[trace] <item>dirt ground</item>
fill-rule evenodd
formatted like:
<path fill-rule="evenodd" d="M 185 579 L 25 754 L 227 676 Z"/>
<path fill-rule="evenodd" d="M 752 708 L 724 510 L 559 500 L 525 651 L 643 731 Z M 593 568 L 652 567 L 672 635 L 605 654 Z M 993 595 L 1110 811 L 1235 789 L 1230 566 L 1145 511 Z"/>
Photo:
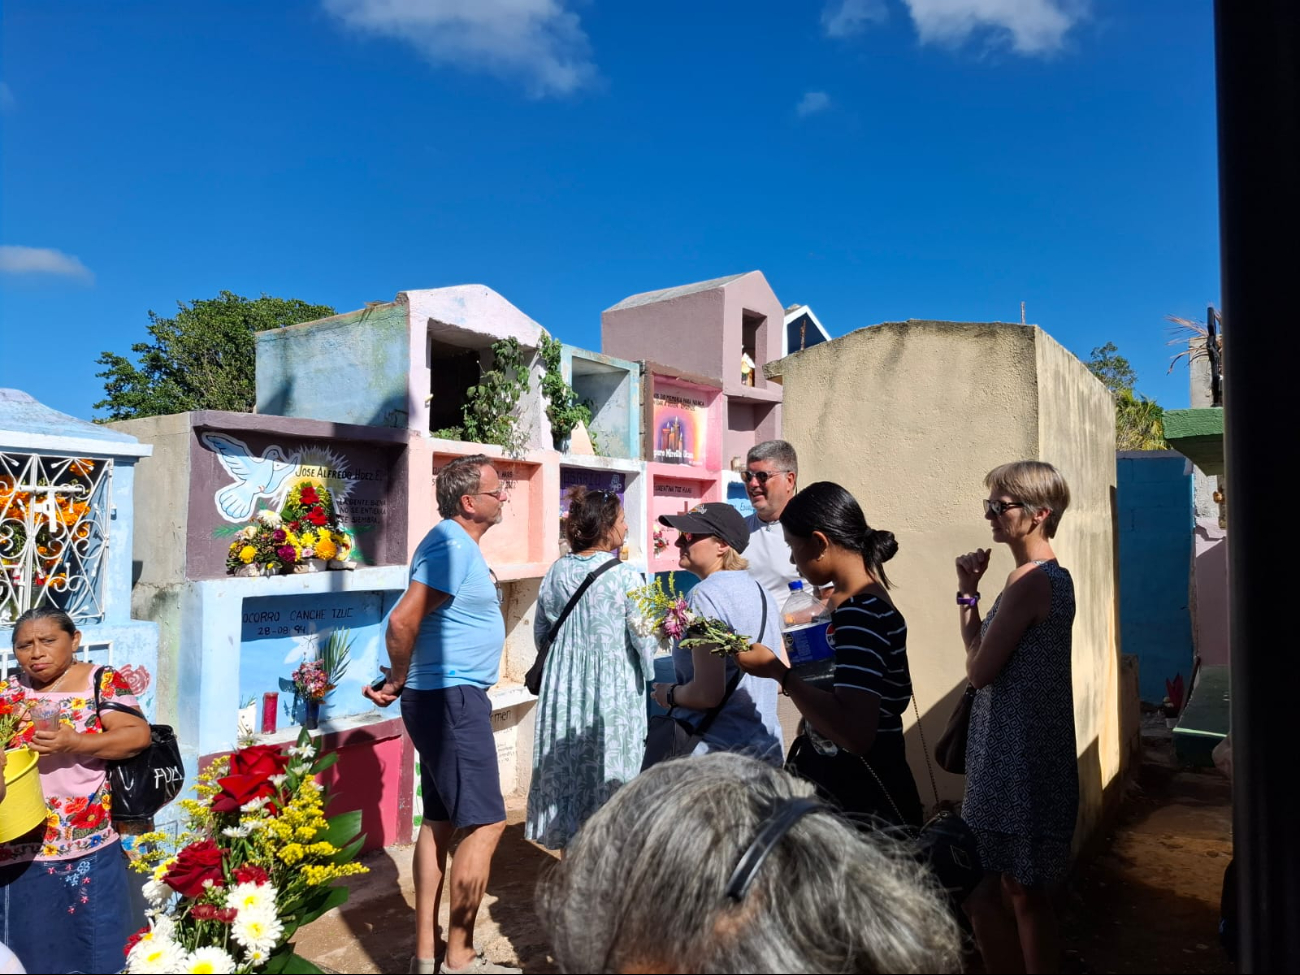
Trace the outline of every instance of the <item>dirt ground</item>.
<path fill-rule="evenodd" d="M 1178 770 L 1167 734 L 1145 738 L 1144 762 L 1131 784 L 1115 828 L 1091 859 L 1080 865 L 1061 897 L 1067 973 L 1228 973 L 1234 971 L 1216 940 L 1221 877 L 1231 855 L 1230 791 L 1226 780 L 1216 772 Z M 329 971 L 350 973 L 405 972 L 412 948 L 411 847 L 376 852 L 366 860 L 372 873 L 355 879 L 350 903 L 311 926 L 297 938 L 300 953 Z M 532 911 L 533 895 L 539 876 L 556 861 L 552 855 L 523 839 L 522 810 L 515 809 L 495 860 L 487 897 L 478 922 L 477 943 L 492 961 L 522 966 L 529 973 L 557 972 L 547 952 L 547 937 Z"/>

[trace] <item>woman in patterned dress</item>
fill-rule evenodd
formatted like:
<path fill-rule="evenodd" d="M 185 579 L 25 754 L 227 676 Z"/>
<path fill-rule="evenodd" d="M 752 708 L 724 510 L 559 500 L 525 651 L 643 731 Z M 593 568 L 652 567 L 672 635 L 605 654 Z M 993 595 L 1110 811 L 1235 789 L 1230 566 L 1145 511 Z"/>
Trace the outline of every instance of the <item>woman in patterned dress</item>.
<path fill-rule="evenodd" d="M 1057 469 L 1043 462 L 1023 461 L 997 467 L 984 479 L 990 493 L 984 505 L 994 542 L 1008 545 L 1016 565 L 986 618 L 978 613 L 979 583 L 989 564 L 989 548 L 956 559 L 961 630 L 967 654 L 967 674 L 976 694 L 971 713 L 966 760 L 967 776 L 962 815 L 977 834 L 985 879 L 965 904 L 988 972 L 1057 972 L 1061 954 L 1051 892 L 1067 873 L 1079 799 L 1072 679 L 1072 627 L 1076 605 L 1072 577 L 1057 561 L 1050 542 L 1070 501 L 1068 485 Z"/>
<path fill-rule="evenodd" d="M 583 595 L 558 632 L 543 671 L 536 716 L 532 779 L 527 804 L 526 837 L 549 848 L 563 850 L 583 823 L 610 798 L 617 789 L 639 773 L 644 755 L 647 720 L 647 683 L 653 676 L 654 636 L 641 636 L 634 627 L 641 615 L 628 593 L 644 584 L 644 580 L 631 566 L 620 564 L 602 574 Z M 623 544 L 628 528 L 623 508 L 616 493 L 572 488 L 565 530 L 571 551 L 551 566 L 541 585 L 534 625 L 535 640 L 540 645 L 580 584 Z"/>
<path fill-rule="evenodd" d="M 107 781 L 107 762 L 134 756 L 150 744 L 150 726 L 141 718 L 114 710 L 97 713 L 92 681 L 98 672 L 100 699 L 138 707 L 126 680 L 111 668 L 74 661 L 81 637 L 69 615 L 44 606 L 21 615 L 13 631 L 13 650 L 32 698 L 56 706 L 58 717 L 25 724 L 17 738 L 40 755 L 39 773 L 49 812 L 46 822 L 25 836 L 0 844 L 0 941 L 9 946 L 29 970 L 55 973 L 119 971 L 123 964 L 122 950 L 132 931 L 125 857 L 110 819 L 111 801 Z"/>

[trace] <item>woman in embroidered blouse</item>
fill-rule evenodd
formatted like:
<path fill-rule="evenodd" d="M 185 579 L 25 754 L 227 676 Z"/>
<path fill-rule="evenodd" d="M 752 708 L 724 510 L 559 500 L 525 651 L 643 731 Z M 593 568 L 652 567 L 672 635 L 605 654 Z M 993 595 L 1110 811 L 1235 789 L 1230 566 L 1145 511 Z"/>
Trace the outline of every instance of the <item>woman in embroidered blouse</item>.
<path fill-rule="evenodd" d="M 68 614 L 43 606 L 21 615 L 13 631 L 13 651 L 35 700 L 58 705 L 58 719 L 37 719 L 20 730 L 18 739 L 40 755 L 40 778 L 50 813 L 45 824 L 25 836 L 0 845 L 0 937 L 30 969 L 59 973 L 82 971 L 118 971 L 122 966 L 122 947 L 131 935 L 126 861 L 110 819 L 111 800 L 106 781 L 107 762 L 134 756 L 150 744 L 150 728 L 144 719 L 118 711 L 97 712 L 93 684 L 95 666 L 73 660 L 81 636 Z M 125 678 L 108 667 L 99 672 L 99 698 L 138 707 Z"/>

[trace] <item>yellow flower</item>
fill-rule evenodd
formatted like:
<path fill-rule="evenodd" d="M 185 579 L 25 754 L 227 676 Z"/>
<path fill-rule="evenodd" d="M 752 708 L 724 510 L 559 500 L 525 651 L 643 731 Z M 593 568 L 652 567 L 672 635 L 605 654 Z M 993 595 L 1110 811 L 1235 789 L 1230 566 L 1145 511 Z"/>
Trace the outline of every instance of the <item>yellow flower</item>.
<path fill-rule="evenodd" d="M 250 545 L 244 545 L 239 552 L 239 557 L 242 562 L 246 564 L 251 564 L 256 556 L 256 548 Z"/>
<path fill-rule="evenodd" d="M 330 560 L 335 558 L 338 552 L 338 548 L 332 540 L 322 538 L 318 540 L 314 548 L 316 557 L 325 560 Z"/>
<path fill-rule="evenodd" d="M 286 845 L 278 851 L 277 855 L 281 861 L 287 865 L 291 865 L 301 860 L 305 853 L 305 848 L 299 843 L 294 842 Z"/>
<path fill-rule="evenodd" d="M 308 531 L 302 534 L 299 538 L 300 541 L 303 546 L 314 546 L 316 542 L 316 537 L 312 532 Z"/>
<path fill-rule="evenodd" d="M 83 698 L 78 697 L 73 699 L 69 703 L 69 707 L 74 710 L 78 710 L 85 709 L 88 705 L 87 700 Z"/>

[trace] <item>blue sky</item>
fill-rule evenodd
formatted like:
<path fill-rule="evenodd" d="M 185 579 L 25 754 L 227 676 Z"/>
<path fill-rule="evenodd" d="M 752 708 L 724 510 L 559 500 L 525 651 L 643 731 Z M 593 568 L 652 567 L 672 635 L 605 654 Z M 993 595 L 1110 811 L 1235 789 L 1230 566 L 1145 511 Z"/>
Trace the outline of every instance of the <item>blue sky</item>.
<path fill-rule="evenodd" d="M 170 315 L 177 300 L 263 292 L 351 309 L 405 290 L 474 282 L 491 286 L 566 342 L 598 349 L 600 312 L 629 294 L 760 268 L 784 304 L 809 303 L 834 336 L 877 322 L 913 318 L 1018 321 L 1022 299 L 1028 316 L 1078 355 L 1113 340 L 1139 371 L 1139 390 L 1174 408 L 1188 403 L 1185 366 L 1170 375 L 1165 314 L 1199 318 L 1219 299 L 1212 24 L 1210 0 L 831 0 L 827 3 L 638 3 L 595 0 L 319 0 L 204 3 L 6 1 L 2 14 L 0 208 L 0 385 L 21 387 L 56 408 L 88 418 L 103 392 L 94 358 L 144 339 L 148 309 Z"/>

